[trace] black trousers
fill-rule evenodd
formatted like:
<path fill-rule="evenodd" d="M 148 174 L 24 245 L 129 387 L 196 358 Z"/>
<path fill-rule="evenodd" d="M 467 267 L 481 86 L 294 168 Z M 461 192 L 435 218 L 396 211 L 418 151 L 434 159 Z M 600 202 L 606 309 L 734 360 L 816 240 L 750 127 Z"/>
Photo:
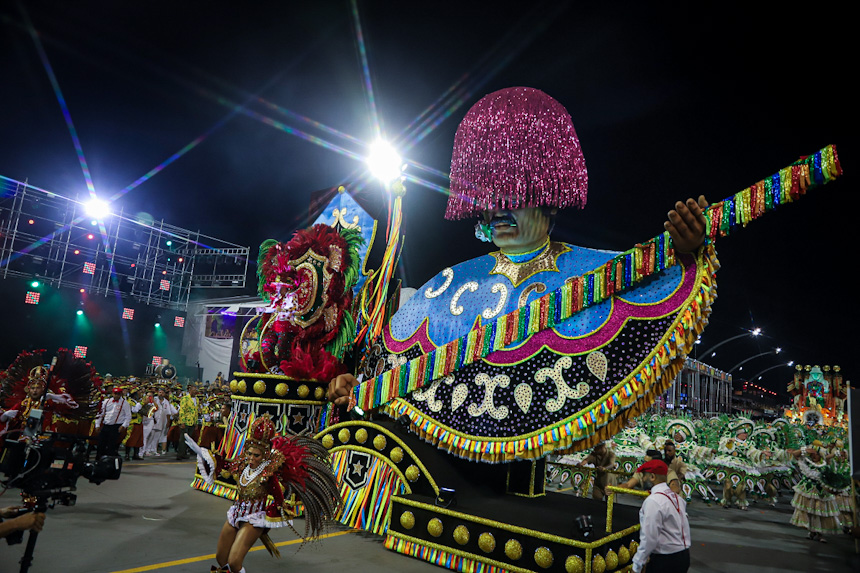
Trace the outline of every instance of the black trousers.
<path fill-rule="evenodd" d="M 118 448 L 120 440 L 119 431 L 121 424 L 106 424 L 101 426 L 97 448 L 97 457 L 100 458 L 105 455 L 118 455 Z"/>
<path fill-rule="evenodd" d="M 688 549 L 671 554 L 658 554 L 652 553 L 645 569 L 646 573 L 687 573 L 690 566 L 690 554 Z"/>
<path fill-rule="evenodd" d="M 185 438 L 186 435 L 193 435 L 196 426 L 187 426 L 183 429 L 180 429 L 180 433 L 177 450 L 177 457 L 182 458 L 188 457 L 189 448 L 186 443 Z"/>

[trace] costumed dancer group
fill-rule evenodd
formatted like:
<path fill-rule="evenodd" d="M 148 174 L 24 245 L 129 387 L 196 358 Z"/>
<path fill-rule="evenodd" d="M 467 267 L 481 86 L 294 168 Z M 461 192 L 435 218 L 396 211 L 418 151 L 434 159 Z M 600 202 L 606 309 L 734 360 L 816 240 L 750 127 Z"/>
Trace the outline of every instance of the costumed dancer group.
<path fill-rule="evenodd" d="M 781 491 L 794 493 L 790 503 L 794 510 L 790 523 L 808 530 L 809 539 L 825 542 L 825 535 L 842 533 L 855 526 L 851 495 L 848 455 L 845 445 L 846 428 L 842 426 L 808 426 L 791 423 L 782 418 L 771 421 L 755 421 L 744 415 L 703 418 L 673 417 L 654 414 L 639 417 L 611 439 L 596 445 L 592 451 L 556 457 L 548 478 L 550 484 L 564 474 L 565 481 L 572 474 L 562 468 L 589 468 L 592 480 L 592 496 L 596 499 L 605 499 L 607 485 L 635 488 L 642 486 L 642 475 L 637 471 L 630 474 L 629 469 L 652 460 L 663 460 L 667 465 L 667 486 L 689 503 L 695 495 L 708 505 L 717 503 L 724 508 L 748 509 L 751 499 L 776 506 Z M 620 483 L 618 478 L 630 476 Z M 581 482 L 583 491 L 588 483 Z"/>

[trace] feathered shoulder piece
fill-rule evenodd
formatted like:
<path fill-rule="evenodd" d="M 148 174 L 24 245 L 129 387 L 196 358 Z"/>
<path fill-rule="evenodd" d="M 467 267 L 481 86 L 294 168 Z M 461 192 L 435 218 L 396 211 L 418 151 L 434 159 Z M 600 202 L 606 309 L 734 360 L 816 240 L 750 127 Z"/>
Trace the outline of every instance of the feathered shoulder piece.
<path fill-rule="evenodd" d="M 332 520 L 341 502 L 338 485 L 332 470 L 328 452 L 318 440 L 304 436 L 294 436 L 290 437 L 278 436 L 273 439 L 269 465 L 267 471 L 271 468 L 272 474 L 277 476 L 284 487 L 284 498 L 294 494 L 303 505 L 306 525 L 304 538 L 316 538 L 323 530 L 326 520 Z"/>
<path fill-rule="evenodd" d="M 55 413 L 73 419 L 85 419 L 94 417 L 97 413 L 98 405 L 98 391 L 101 381 L 90 363 L 75 357 L 72 351 L 60 348 L 52 358 L 43 350 L 23 351 L 0 377 L 0 400 L 6 409 L 14 407 L 24 399 L 28 387 L 32 385 L 40 385 L 44 392 L 60 395 L 67 394 L 78 407 L 55 403 L 51 406 Z"/>

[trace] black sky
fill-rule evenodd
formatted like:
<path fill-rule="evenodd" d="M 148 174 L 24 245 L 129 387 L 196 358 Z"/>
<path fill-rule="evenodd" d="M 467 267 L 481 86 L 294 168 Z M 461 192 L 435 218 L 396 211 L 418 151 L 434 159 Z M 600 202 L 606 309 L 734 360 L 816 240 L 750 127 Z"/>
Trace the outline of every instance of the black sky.
<path fill-rule="evenodd" d="M 718 276 L 719 294 L 703 348 L 758 325 L 767 336 L 725 345 L 710 362 L 723 369 L 780 345 L 782 356 L 804 364 L 840 364 L 850 380 L 858 364 L 855 348 L 854 214 L 858 212 L 854 92 L 848 85 L 857 67 L 849 51 L 850 18 L 830 5 L 805 3 L 802 11 L 761 12 L 754 3 L 703 6 L 693 3 L 471 2 L 357 2 L 376 105 L 384 133 L 394 137 L 459 80 L 461 105 L 406 154 L 408 158 L 447 173 L 454 131 L 470 105 L 490 91 L 519 84 L 543 89 L 566 106 L 573 118 L 588 163 L 590 190 L 586 211 L 562 214 L 555 238 L 597 248 L 625 249 L 660 232 L 665 214 L 675 200 L 702 193 L 714 202 L 728 196 L 827 144 L 836 144 L 846 173 L 842 179 L 771 215 L 717 245 L 723 267 Z M 173 224 L 256 249 L 266 237 L 285 238 L 306 219 L 310 192 L 355 180 L 360 163 L 235 110 L 235 105 L 360 153 L 362 148 L 296 119 L 296 113 L 367 142 L 374 139 L 350 1 L 329 2 L 5 2 L 0 9 L 0 146 L 0 174 L 68 196 L 87 193 L 83 175 L 56 97 L 28 27 L 28 20 L 39 36 L 71 114 L 97 191 L 109 194 L 124 187 L 208 131 L 196 147 L 121 199 L 125 212 L 146 211 Z M 417 287 L 442 268 L 486 251 L 472 238 L 471 223 L 443 221 L 444 195 L 413 183 L 405 200 L 403 272 L 408 285 Z M 790 373 L 788 368 L 768 372 L 764 385 L 780 390 Z M 749 363 L 748 375 L 780 362 L 783 358 L 770 355 Z M 447 181 L 414 171 L 442 186 Z M 370 184 L 362 193 L 380 193 Z"/>

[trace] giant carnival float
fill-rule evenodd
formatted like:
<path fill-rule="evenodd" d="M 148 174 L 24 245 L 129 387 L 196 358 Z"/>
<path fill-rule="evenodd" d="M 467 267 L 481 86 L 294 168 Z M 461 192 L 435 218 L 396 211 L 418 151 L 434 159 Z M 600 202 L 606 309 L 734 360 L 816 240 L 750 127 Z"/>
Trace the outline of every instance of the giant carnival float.
<path fill-rule="evenodd" d="M 623 252 L 599 251 L 550 240 L 548 228 L 544 242 L 530 253 L 506 253 L 504 248 L 459 264 L 455 260 L 406 299 L 393 276 L 402 247 L 400 223 L 406 189 L 399 179 L 388 185 L 387 217 L 371 218 L 343 187 L 336 189 L 315 224 L 284 242 L 273 240 L 261 244 L 257 273 L 265 309 L 247 323 L 242 336 L 241 368 L 231 376 L 232 409 L 219 453 L 231 458 L 241 452 L 246 431 L 255 419 L 269 413 L 279 433 L 314 435 L 329 452 L 343 502 L 334 518 L 344 524 L 383 536 L 385 548 L 456 571 L 612 572 L 629 570 L 638 542 L 638 512 L 635 506 L 601 502 L 547 489 L 547 458 L 582 451 L 619 433 L 670 386 L 708 320 L 716 294 L 714 242 L 841 173 L 834 147 L 827 147 L 705 210 L 709 223 L 704 244 L 692 253 L 677 253 L 667 232 Z M 446 218 L 463 220 L 493 206 L 509 214 L 500 221 L 479 219 L 475 234 L 492 241 L 498 225 L 526 227 L 511 214 L 532 208 L 549 218 L 551 209 L 584 206 L 587 186 L 585 165 L 569 114 L 559 103 L 536 89 L 514 88 L 487 95 L 470 110 L 457 130 L 452 161 L 451 191 Z M 328 382 L 347 372 L 356 375 L 347 407 L 336 407 L 327 400 Z M 225 477 L 208 484 L 197 475 L 193 487 L 230 498 L 236 487 Z"/>

